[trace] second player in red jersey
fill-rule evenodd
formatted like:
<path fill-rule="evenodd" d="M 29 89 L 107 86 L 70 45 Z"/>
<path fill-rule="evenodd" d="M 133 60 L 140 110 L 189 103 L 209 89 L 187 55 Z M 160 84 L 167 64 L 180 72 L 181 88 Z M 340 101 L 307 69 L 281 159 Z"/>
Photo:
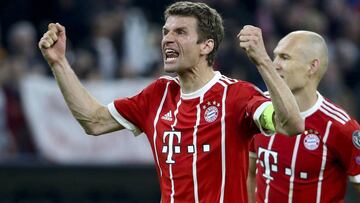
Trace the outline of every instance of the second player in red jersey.
<path fill-rule="evenodd" d="M 321 95 L 317 90 L 318 84 L 326 71 L 328 60 L 327 48 L 324 39 L 318 34 L 307 31 L 297 31 L 289 34 L 282 39 L 274 51 L 275 57 L 274 62 L 277 66 L 277 71 L 292 91 L 300 108 L 302 116 L 305 120 L 305 132 L 290 138 L 283 135 L 264 132 L 255 136 L 250 147 L 250 167 L 248 185 L 251 202 L 271 202 L 326 203 L 343 202 L 348 178 L 360 193 L 360 125 L 341 108 Z"/>
<path fill-rule="evenodd" d="M 354 120 L 343 110 L 324 97 L 318 94 L 318 99 L 314 106 L 306 111 L 301 113 L 305 120 L 305 131 L 300 135 L 291 138 L 278 134 L 271 136 L 260 134 L 255 135 L 251 148 L 250 156 L 257 160 L 256 165 L 257 169 L 256 184 L 256 202 L 343 202 L 348 179 L 355 184 L 360 184 L 360 141 L 353 142 L 353 139 L 359 140 L 360 136 L 360 125 Z"/>

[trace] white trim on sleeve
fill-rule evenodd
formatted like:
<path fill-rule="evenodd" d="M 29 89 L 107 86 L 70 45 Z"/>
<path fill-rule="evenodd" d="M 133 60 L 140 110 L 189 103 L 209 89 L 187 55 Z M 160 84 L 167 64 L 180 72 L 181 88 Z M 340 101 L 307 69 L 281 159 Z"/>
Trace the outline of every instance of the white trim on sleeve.
<path fill-rule="evenodd" d="M 141 130 L 136 126 L 132 123 L 130 122 L 126 119 L 119 113 L 115 107 L 114 102 L 111 103 L 107 105 L 109 106 L 107 106 L 110 113 L 116 121 L 127 129 L 133 132 L 134 135 L 136 136 L 140 134 L 141 134 Z"/>
<path fill-rule="evenodd" d="M 360 174 L 353 176 L 349 176 L 349 181 L 353 183 L 360 183 Z"/>
<path fill-rule="evenodd" d="M 271 136 L 275 134 L 275 132 L 271 133 L 270 134 L 265 132 L 261 125 L 260 121 L 260 117 L 261 115 L 267 107 L 271 104 L 273 103 L 270 101 L 266 101 L 257 108 L 254 114 L 253 119 L 260 130 L 262 134 L 264 134 L 266 136 Z"/>

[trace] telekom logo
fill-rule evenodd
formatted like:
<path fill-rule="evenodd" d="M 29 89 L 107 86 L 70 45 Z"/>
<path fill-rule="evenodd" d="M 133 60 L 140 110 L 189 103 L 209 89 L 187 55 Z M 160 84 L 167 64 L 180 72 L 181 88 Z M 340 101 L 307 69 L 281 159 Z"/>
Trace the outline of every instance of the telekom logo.
<path fill-rule="evenodd" d="M 258 157 L 260 161 L 261 166 L 265 168 L 265 173 L 263 173 L 263 175 L 265 178 L 273 180 L 273 178 L 270 174 L 271 171 L 277 172 L 278 171 L 277 167 L 278 159 L 277 160 L 278 153 L 273 151 L 269 150 L 259 147 L 258 152 Z M 270 162 L 270 156 L 273 160 L 273 164 L 271 163 Z M 263 161 L 262 163 L 261 157 L 263 154 Z"/>
<path fill-rule="evenodd" d="M 177 131 L 165 131 L 163 135 L 163 141 L 164 145 L 162 151 L 164 153 L 168 153 L 166 163 L 170 164 L 174 164 L 176 162 L 172 159 L 173 153 L 180 153 L 180 146 L 179 146 L 181 142 L 181 132 Z M 166 145 L 166 139 L 168 136 L 168 145 Z M 174 142 L 174 138 L 176 138 L 175 145 Z"/>

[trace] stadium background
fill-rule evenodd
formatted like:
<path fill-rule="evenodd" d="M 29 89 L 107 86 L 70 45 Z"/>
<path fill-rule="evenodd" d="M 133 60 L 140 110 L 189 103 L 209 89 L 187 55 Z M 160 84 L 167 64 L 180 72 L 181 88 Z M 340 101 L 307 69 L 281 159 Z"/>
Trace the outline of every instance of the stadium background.
<path fill-rule="evenodd" d="M 132 159 L 130 152 L 128 159 L 113 157 L 104 153 L 97 159 L 78 160 L 75 152 L 72 160 L 48 157 L 46 149 L 39 149 L 42 131 L 35 126 L 41 121 L 36 116 L 43 116 L 27 110 L 29 100 L 38 101 L 31 95 L 38 89 L 24 88 L 23 84 L 31 76 L 53 81 L 51 73 L 37 48 L 37 43 L 49 22 L 59 22 L 67 28 L 68 46 L 67 56 L 74 70 L 83 81 L 90 84 L 107 84 L 113 88 L 117 81 L 136 81 L 143 82 L 144 78 L 154 78 L 162 75 L 160 45 L 164 8 L 173 1 L 157 0 L 151 1 L 143 0 L 0 0 L 0 7 L 0 202 L 159 202 L 159 190 L 155 171 L 149 157 Z M 214 7 L 221 13 L 224 19 L 226 34 L 215 63 L 215 68 L 228 76 L 251 81 L 264 90 L 264 86 L 255 68 L 237 45 L 236 34 L 246 23 L 262 27 L 267 49 L 270 54 L 280 38 L 291 31 L 301 29 L 314 31 L 325 37 L 330 51 L 329 69 L 320 86 L 320 92 L 342 106 L 356 119 L 360 119 L 360 30 L 360 0 L 208 0 L 203 1 Z M 360 202 L 359 197 L 350 189 L 345 202 Z M 99 153 L 107 147 L 101 146 L 96 148 L 90 148 L 90 157 Z M 103 164 L 98 159 L 110 156 L 108 163 Z M 55 116 L 50 114 L 45 119 L 51 122 Z M 130 146 L 123 145 L 121 150 L 130 151 Z M 130 84 L 124 89 L 131 89 L 134 84 Z M 109 95 L 113 98 L 120 95 Z"/>

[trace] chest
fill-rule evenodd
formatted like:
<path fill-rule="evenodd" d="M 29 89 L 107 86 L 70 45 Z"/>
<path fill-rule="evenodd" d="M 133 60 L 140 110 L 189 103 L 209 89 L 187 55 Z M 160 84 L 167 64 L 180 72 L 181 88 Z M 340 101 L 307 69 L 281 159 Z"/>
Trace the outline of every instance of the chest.
<path fill-rule="evenodd" d="M 154 119 L 153 125 L 155 137 L 150 135 L 159 157 L 160 162 L 169 164 L 178 163 L 192 163 L 195 154 L 198 161 L 210 159 L 220 159 L 221 155 L 221 148 L 225 146 L 226 141 L 239 137 L 239 132 L 236 131 L 237 126 L 232 124 L 235 120 L 236 112 L 232 111 L 222 94 L 215 94 L 213 93 L 199 98 L 185 100 L 172 97 L 168 98 L 164 102 L 162 107 L 159 111 L 158 117 Z M 238 140 L 230 144 L 239 143 Z"/>
<path fill-rule="evenodd" d="M 256 135 L 255 140 L 255 146 L 258 159 L 258 163 L 260 168 L 268 173 L 269 177 L 271 172 L 274 175 L 282 175 L 289 176 L 293 175 L 297 178 L 302 179 L 309 179 L 317 177 L 323 166 L 328 166 L 334 164 L 335 160 L 335 156 L 329 148 L 329 136 L 335 136 L 327 127 L 327 123 L 315 123 L 307 122 L 306 124 L 305 131 L 300 135 L 292 137 L 285 137 L 287 136 L 277 134 L 271 137 L 266 137 L 262 135 Z"/>

